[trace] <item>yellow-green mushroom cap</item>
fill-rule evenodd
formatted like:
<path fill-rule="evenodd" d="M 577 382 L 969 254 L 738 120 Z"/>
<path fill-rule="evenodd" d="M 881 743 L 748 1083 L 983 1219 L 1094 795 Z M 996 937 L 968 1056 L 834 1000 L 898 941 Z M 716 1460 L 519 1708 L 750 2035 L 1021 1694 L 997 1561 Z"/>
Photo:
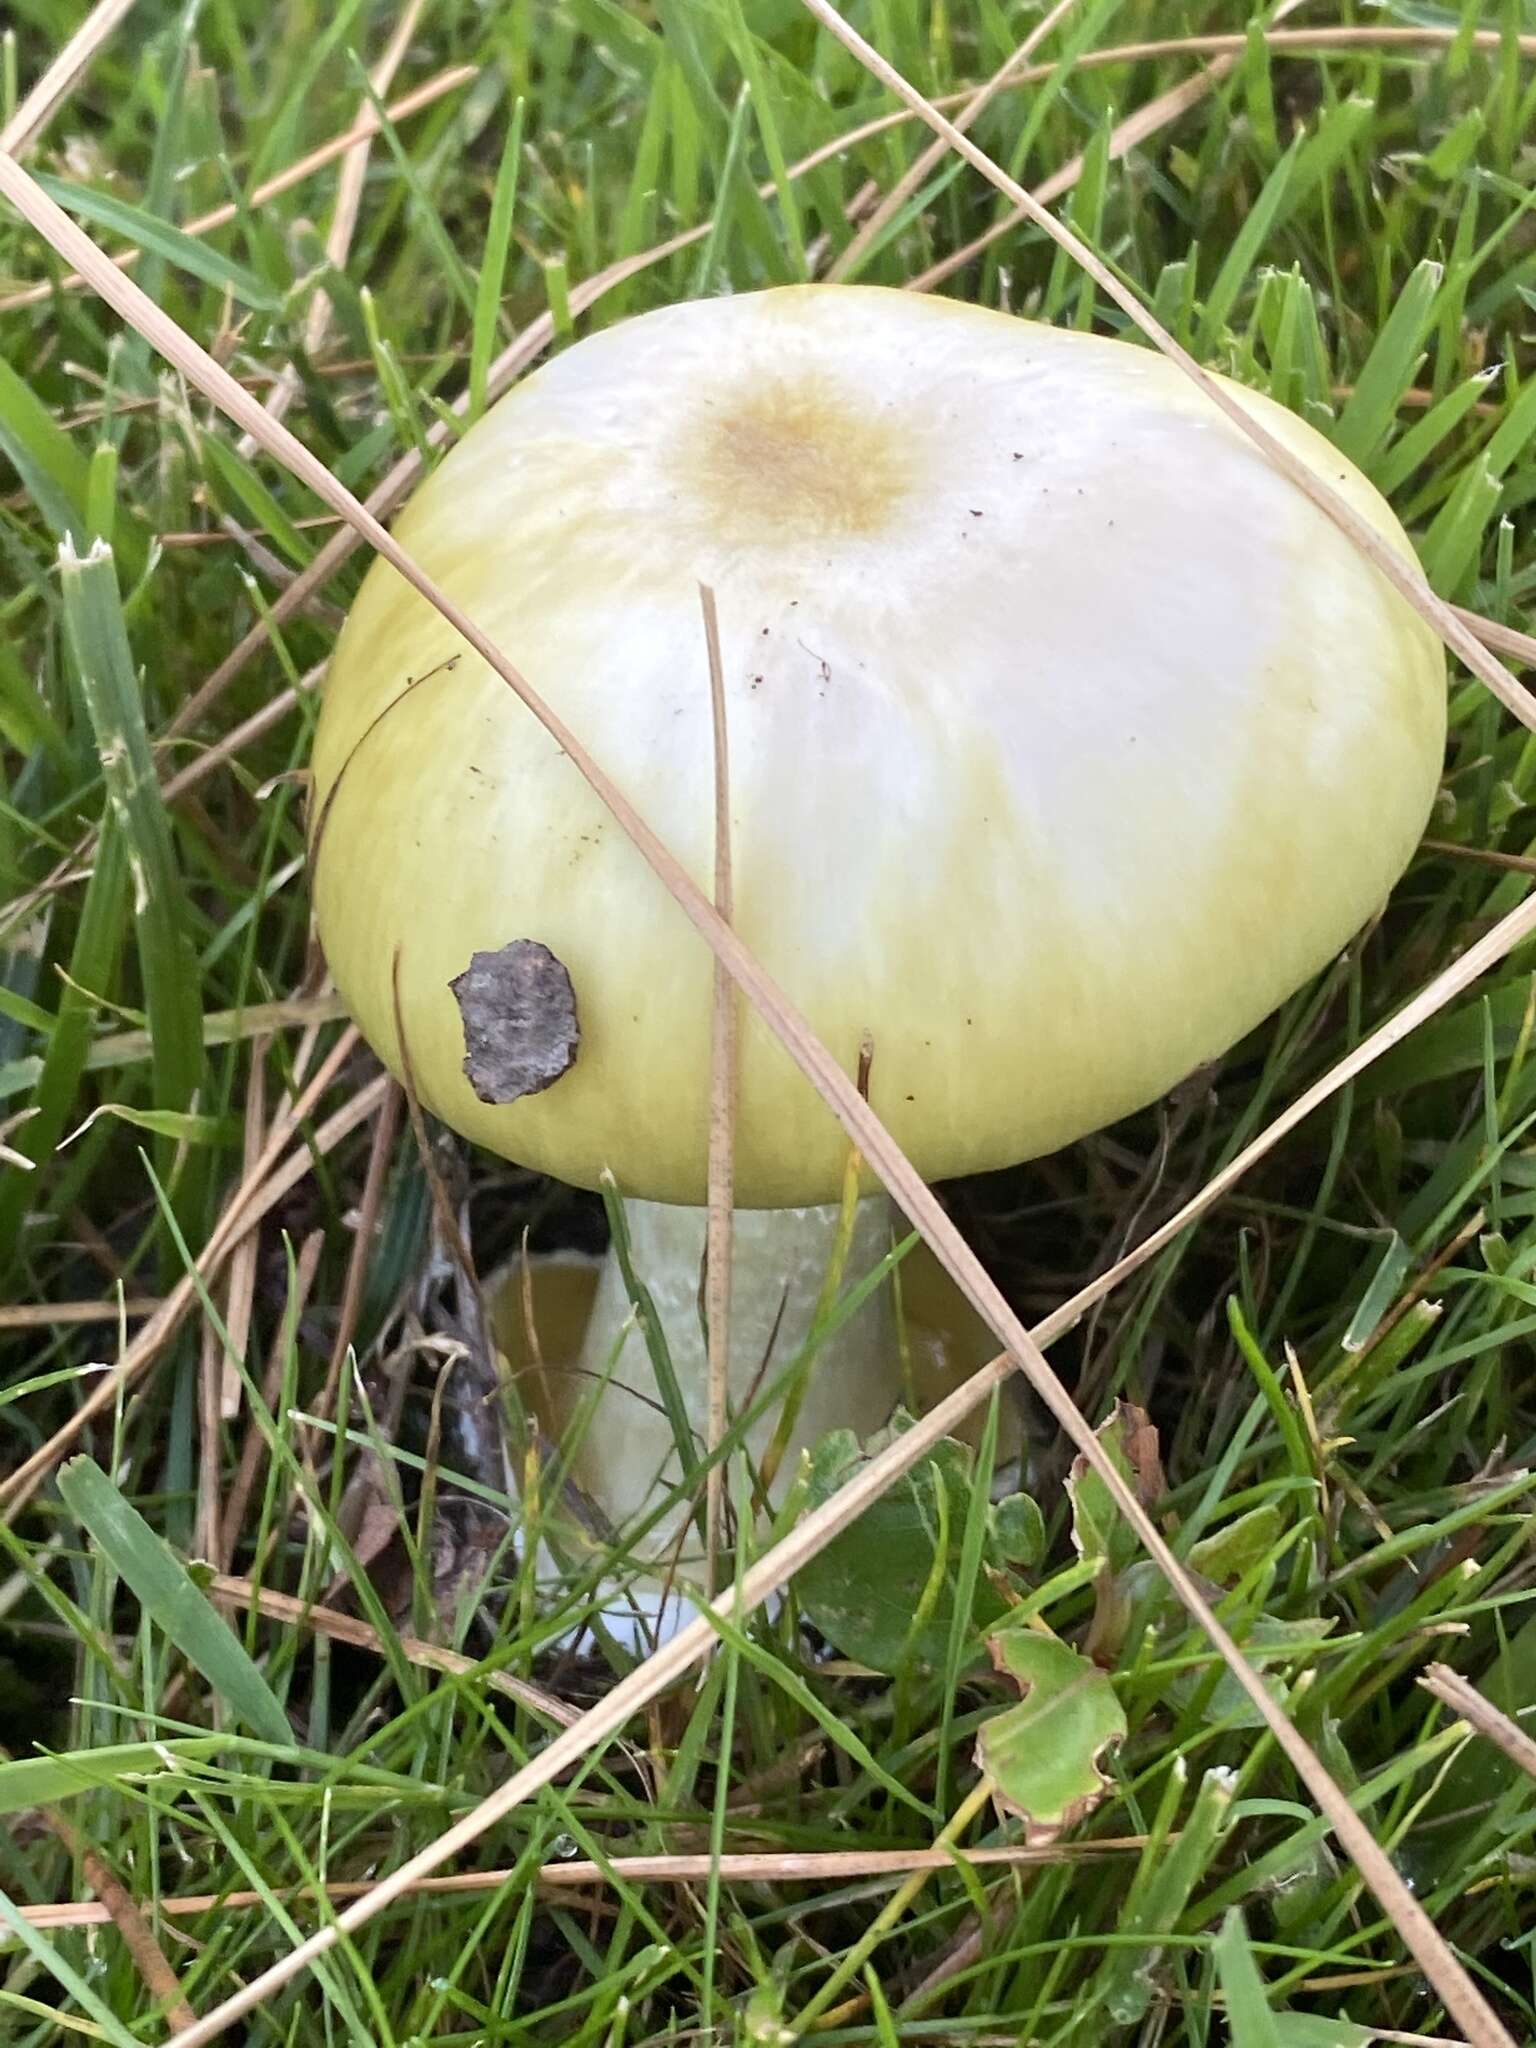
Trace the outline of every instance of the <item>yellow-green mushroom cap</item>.
<path fill-rule="evenodd" d="M 928 1178 L 994 1168 L 1048 1152 L 1147 1103 L 1242 1036 L 1319 968 L 1378 910 L 1422 832 L 1443 758 L 1445 665 L 1436 636 L 1330 521 L 1155 351 L 896 290 L 794 287 L 678 305 L 586 338 L 513 390 L 457 444 L 399 518 L 397 538 L 523 671 L 707 890 L 714 870 L 713 745 L 700 582 L 717 593 L 724 665 L 736 923 L 744 940 L 849 1070 L 870 1035 L 872 1104 Z M 331 663 L 315 751 L 314 891 L 321 937 L 336 983 L 374 1048 L 401 1072 L 395 1001 L 421 1099 L 459 1132 L 507 1157 L 589 1187 L 609 1168 L 626 1194 L 687 1203 L 705 1198 L 712 965 L 708 949 L 571 763 L 499 679 L 391 568 L 374 564 Z M 570 975 L 580 1046 L 560 1078 L 514 1101 L 483 1101 L 466 1074 L 465 1018 L 451 983 L 516 940 L 538 942 Z M 735 1180 L 743 1207 L 826 1201 L 840 1188 L 847 1140 L 764 1025 L 743 1015 Z M 1267 399 L 1232 387 L 1239 399 L 1407 558 L 1410 544 L 1382 498 L 1319 434 Z"/>

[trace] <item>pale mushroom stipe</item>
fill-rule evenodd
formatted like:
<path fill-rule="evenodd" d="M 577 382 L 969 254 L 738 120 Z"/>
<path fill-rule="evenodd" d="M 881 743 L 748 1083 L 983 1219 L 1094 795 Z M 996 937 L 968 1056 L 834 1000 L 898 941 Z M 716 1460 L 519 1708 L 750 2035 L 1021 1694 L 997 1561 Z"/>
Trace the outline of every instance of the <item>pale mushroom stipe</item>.
<path fill-rule="evenodd" d="M 1381 906 L 1421 834 L 1441 771 L 1445 659 L 1436 635 L 1338 529 L 1157 352 L 942 300 L 868 287 L 802 286 L 671 306 L 585 339 L 518 386 L 465 435 L 399 517 L 398 539 L 519 665 L 706 889 L 714 863 L 713 736 L 699 584 L 717 594 L 729 734 L 734 920 L 741 937 L 851 1073 L 872 1039 L 871 1104 L 925 1177 L 940 1179 L 1035 1158 L 1141 1107 L 1238 1040 L 1332 957 Z M 337 986 L 380 1057 L 411 1078 L 426 1106 L 470 1140 L 583 1187 L 611 1173 L 626 1200 L 635 1264 L 654 1295 L 692 1424 L 703 1439 L 707 1379 L 698 1308 L 710 1113 L 711 954 L 580 775 L 438 613 L 382 560 L 371 569 L 335 650 L 316 741 L 312 860 L 318 927 Z M 803 1342 L 833 1247 L 847 1141 L 761 1021 L 742 1017 L 737 1097 L 730 1397 L 736 1407 Z M 577 1478 L 616 1527 L 679 1473 L 621 1273 L 602 1271 L 572 1396 L 610 1372 Z M 818 1353 L 792 1442 L 880 1426 L 903 1389 L 885 1288 Z M 1410 546 L 1382 497 L 1320 434 L 1263 396 L 1227 388 L 1406 558 Z M 890 1248 L 889 1203 L 863 1203 L 845 1269 L 855 1279 Z"/>

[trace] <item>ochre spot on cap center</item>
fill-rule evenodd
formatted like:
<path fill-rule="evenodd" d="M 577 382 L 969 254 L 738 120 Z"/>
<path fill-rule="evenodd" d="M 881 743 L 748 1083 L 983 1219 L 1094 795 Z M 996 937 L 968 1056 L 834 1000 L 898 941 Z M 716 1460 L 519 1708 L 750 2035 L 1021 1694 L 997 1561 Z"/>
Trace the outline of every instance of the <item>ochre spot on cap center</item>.
<path fill-rule="evenodd" d="M 741 542 L 789 542 L 833 536 L 872 536 L 888 523 L 911 484 L 912 461 L 893 424 L 873 404 L 818 377 L 798 376 L 750 384 L 698 411 L 680 449 L 681 466 L 705 502 L 711 528 L 724 539 Z"/>

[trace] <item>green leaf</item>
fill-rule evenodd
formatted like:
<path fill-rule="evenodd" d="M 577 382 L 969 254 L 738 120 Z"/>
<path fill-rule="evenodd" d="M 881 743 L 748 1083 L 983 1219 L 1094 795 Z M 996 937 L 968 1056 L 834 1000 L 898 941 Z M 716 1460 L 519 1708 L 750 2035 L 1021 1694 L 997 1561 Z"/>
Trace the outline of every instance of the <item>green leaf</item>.
<path fill-rule="evenodd" d="M 295 1005 L 283 1001 L 249 1005 L 241 1009 L 204 1013 L 200 1021 L 204 1048 L 223 1046 L 258 1037 L 267 1028 L 281 1028 L 301 1018 L 304 1023 L 329 1023 L 346 1017 L 340 998 L 330 997 Z M 145 1063 L 153 1057 L 154 1046 L 147 1029 L 104 1034 L 90 1044 L 82 1065 L 87 1072 Z M 45 1069 L 42 1057 L 30 1055 L 0 1064 L 0 1102 L 36 1084 Z M 62 1002 L 57 1016 L 8 996 L 2 1009 L 52 1038 L 65 1016 L 66 1004 Z M 82 982 L 72 967 L 68 976 L 60 974 L 66 990 L 78 1000 L 82 1000 Z"/>
<path fill-rule="evenodd" d="M 1034 1499 L 1027 1494 L 1014 1494 L 994 1504 L 990 1511 L 990 1552 L 1006 1563 L 1030 1566 L 1038 1564 L 1045 1554 L 1046 1532 L 1042 1511 Z"/>
<path fill-rule="evenodd" d="M 808 275 L 804 237 L 797 196 L 788 174 L 788 158 L 780 134 L 777 110 L 785 105 L 784 97 L 767 77 L 761 58 L 761 44 L 750 28 L 740 0 L 723 0 L 726 30 L 742 74 L 747 102 L 754 116 L 775 188 L 782 230 L 793 277 L 802 280 Z"/>
<path fill-rule="evenodd" d="M 172 1791 L 180 1784 L 232 1789 L 254 1787 L 268 1803 L 283 1798 L 302 1805 L 306 1787 L 289 1776 L 273 1778 L 271 1766 L 300 1767 L 317 1774 L 336 1773 L 336 1756 L 304 1747 L 287 1731 L 280 1743 L 222 1732 L 98 1747 L 0 1761 L 0 1815 L 57 1803 L 89 1790 L 150 1783 Z M 377 1808 L 385 1801 L 401 1801 L 432 1806 L 450 1804 L 454 1796 L 416 1777 L 372 1766 L 353 1758 L 347 1767 L 345 1782 L 332 1782 L 330 1797 L 338 1803 Z"/>
<path fill-rule="evenodd" d="M 954 1623 L 961 1550 L 972 1483 L 972 1454 L 964 1444 L 945 1438 L 800 1571 L 795 1582 L 803 1612 L 842 1654 L 883 1673 L 943 1669 Z M 823 1438 L 812 1456 L 808 1501 L 813 1508 L 829 1498 L 866 1458 L 851 1431 L 842 1430 Z M 1007 1604 L 982 1573 L 975 1581 L 971 1617 L 977 1635 L 1004 1617 Z M 1029 1509 L 1002 1503 L 1005 1527 L 1013 1538 L 1030 1523 Z M 983 1558 L 1002 1564 L 1006 1557 L 990 1531 Z"/>
<path fill-rule="evenodd" d="M 354 51 L 351 61 L 358 72 L 358 83 L 380 123 L 379 134 L 392 157 L 400 183 L 409 196 L 414 217 L 421 230 L 423 242 L 433 250 L 446 285 L 457 295 L 472 323 L 476 312 L 474 281 L 443 220 L 441 209 L 424 183 L 420 169 L 402 146 L 396 129 L 365 70 L 361 66 Z"/>
<path fill-rule="evenodd" d="M 1418 1832 L 1418 1854 L 1438 1874 L 1454 1867 L 1458 1844 L 1458 1830 L 1446 1824 L 1446 1817 L 1475 1809 L 1483 1812 L 1522 1782 L 1521 1765 L 1488 1742 L 1470 1742 L 1450 1760 L 1423 1812 L 1430 1824 Z M 1536 1698 L 1536 1619 L 1531 1619 L 1500 1644 L 1494 1659 L 1485 1669 L 1467 1674 L 1496 1709 L 1513 1717 L 1528 1715 L 1531 1701 Z"/>
<path fill-rule="evenodd" d="M 738 96 L 717 181 L 716 195 L 707 234 L 700 246 L 693 274 L 693 292 L 697 297 L 706 295 L 729 256 L 731 228 L 736 216 L 736 189 L 742 179 L 750 105 L 748 90 L 744 87 Z"/>
<path fill-rule="evenodd" d="M 926 1818 L 932 1818 L 932 1809 L 882 1763 L 851 1724 L 820 1699 L 798 1672 L 746 1634 L 735 1621 L 706 1609 L 708 1619 L 725 1644 L 736 1650 L 747 1663 L 768 1678 L 828 1735 L 829 1739 L 891 1795 Z"/>
<path fill-rule="evenodd" d="M 57 204 L 78 218 L 123 236 L 128 242 L 167 260 L 171 265 L 228 294 L 254 311 L 280 312 L 283 299 L 269 291 L 254 274 L 224 256 L 202 239 L 188 236 L 152 214 L 108 194 L 87 189 L 41 173 L 33 173 L 37 181 Z"/>
<path fill-rule="evenodd" d="M 89 1366 L 67 1366 L 24 1379 L 0 1389 L 0 1409 L 56 1385 L 79 1380 L 103 1368 Z"/>
<path fill-rule="evenodd" d="M 1023 1820 L 1028 1843 L 1046 1843 L 1085 1817 L 1101 1802 L 1111 1782 L 1098 1766 L 1102 1754 L 1125 1739 L 1127 1723 L 1108 1675 L 1054 1636 L 1016 1627 L 988 1639 L 995 1666 L 1019 1683 L 1023 1699 L 982 1724 L 975 1753 L 979 1767 L 996 1783 L 998 1801 Z"/>
<path fill-rule="evenodd" d="M 72 2034 L 91 2041 L 112 2039 L 107 2029 L 77 2015 L 62 2016 L 56 2006 L 8 1989 L 0 1989 L 0 2003 L 7 2009 L 24 2015 L 29 2018 L 47 2022 L 51 2029 L 65 2029 Z M 36 1929 L 29 1929 L 33 1939 L 29 1947 L 42 1940 Z"/>
<path fill-rule="evenodd" d="M 1372 468 L 1372 479 L 1385 496 L 1391 497 L 1429 459 L 1486 393 L 1498 374 L 1497 369 L 1479 371 L 1461 382 L 1431 407 L 1421 420 L 1399 435 L 1384 454 L 1379 455 Z"/>
<path fill-rule="evenodd" d="M 207 1685 L 253 1732 L 276 1744 L 291 1745 L 294 1738 L 284 1709 L 234 1633 L 194 1583 L 185 1566 L 92 1459 L 78 1456 L 62 1468 L 57 1485 L 67 1508 L 142 1605 L 146 1614 L 191 1662 Z"/>
<path fill-rule="evenodd" d="M 1502 478 L 1513 464 L 1524 454 L 1529 452 L 1536 429 L 1536 376 L 1525 383 L 1491 436 L 1486 452 L 1486 461 L 1493 474 Z"/>
<path fill-rule="evenodd" d="M 1140 1540 L 1122 1514 L 1103 1480 L 1080 1453 L 1074 1460 L 1066 1486 L 1072 1508 L 1072 1541 L 1084 1560 L 1102 1559 L 1112 1573 L 1120 1573 L 1140 1554 Z M 1156 1432 L 1143 1410 L 1122 1401 L 1094 1434 L 1111 1463 L 1145 1506 L 1154 1507 L 1165 1489 Z"/>
<path fill-rule="evenodd" d="M 1536 381 L 1534 377 L 1520 391 L 1491 437 L 1479 460 L 1470 463 L 1426 533 L 1420 554 L 1425 572 L 1437 592 L 1447 599 L 1470 587 L 1487 531 L 1501 504 L 1506 472 L 1536 434 Z"/>
<path fill-rule="evenodd" d="M 1484 461 L 1469 466 L 1430 526 L 1420 551 L 1424 573 L 1436 591 L 1448 600 L 1469 591 L 1486 530 L 1497 509 L 1502 492 L 1502 483 Z"/>
<path fill-rule="evenodd" d="M 1262 1668 L 1303 1658 L 1327 1638 L 1335 1626 L 1334 1617 L 1303 1617 L 1292 1620 L 1259 1614 L 1239 1639 L 1247 1661 Z M 1259 1727 L 1263 1719 L 1233 1673 L 1223 1666 L 1206 1701 L 1203 1718 L 1207 1724 L 1221 1721 L 1240 1727 Z M 1183 1706 L 1204 1694 L 1210 1680 L 1207 1670 L 1182 1672 L 1169 1680 L 1165 1693 L 1169 1700 Z M 1263 1682 L 1272 1699 L 1284 1706 L 1288 1688 L 1286 1680 L 1266 1678 Z"/>
<path fill-rule="evenodd" d="M 1268 1502 L 1230 1521 L 1192 1546 L 1185 1561 L 1192 1570 L 1218 1585 L 1235 1584 L 1272 1553 L 1285 1524 L 1279 1507 Z"/>
<path fill-rule="evenodd" d="M 1380 1323 L 1399 1296 L 1403 1282 L 1412 1264 L 1412 1250 L 1394 1229 L 1382 1257 L 1341 1341 L 1341 1348 L 1347 1352 L 1358 1353 L 1365 1350 Z"/>
<path fill-rule="evenodd" d="M 1107 107 L 1082 153 L 1082 171 L 1067 203 L 1068 220 L 1080 239 L 1095 249 L 1101 245 L 1109 174 L 1112 115 Z M 1042 317 L 1054 322 L 1069 299 L 1074 303 L 1072 325 L 1081 330 L 1090 327 L 1094 318 L 1097 286 L 1065 249 L 1057 248 L 1042 305 Z"/>
<path fill-rule="evenodd" d="M 1248 112 L 1255 139 L 1264 157 L 1268 159 L 1278 154 L 1279 145 L 1271 68 L 1271 54 L 1259 20 L 1251 20 L 1247 26 L 1247 46 L 1242 67 L 1242 77 Z"/>
<path fill-rule="evenodd" d="M 674 59 L 686 92 L 678 97 L 697 114 L 695 141 L 718 142 L 729 133 L 729 115 L 711 80 L 709 64 L 702 49 L 699 32 L 704 23 L 703 13 L 682 0 L 654 0 L 653 13 L 667 48 Z M 750 249 L 752 262 L 772 281 L 787 282 L 804 275 L 803 266 L 797 272 L 772 214 L 749 180 L 738 186 L 739 210 L 738 233 Z M 718 35 L 727 25 L 718 19 L 709 23 Z M 674 136 L 681 135 L 681 119 L 674 126 Z"/>
<path fill-rule="evenodd" d="M 1305 143 L 1288 194 L 1288 212 L 1294 212 L 1304 199 L 1334 176 L 1370 132 L 1370 125 L 1377 112 L 1377 100 L 1370 94 L 1356 93 L 1334 103 L 1322 113 L 1317 128 Z"/>

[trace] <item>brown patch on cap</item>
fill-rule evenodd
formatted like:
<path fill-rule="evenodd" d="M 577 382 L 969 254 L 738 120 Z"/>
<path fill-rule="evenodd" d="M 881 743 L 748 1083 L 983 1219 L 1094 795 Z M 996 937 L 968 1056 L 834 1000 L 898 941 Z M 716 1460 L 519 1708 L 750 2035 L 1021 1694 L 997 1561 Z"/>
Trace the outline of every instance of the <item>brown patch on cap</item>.
<path fill-rule="evenodd" d="M 479 1100 L 499 1106 L 548 1088 L 573 1065 L 580 1039 L 573 986 L 566 967 L 544 944 L 521 938 L 494 952 L 474 951 L 468 968 L 450 982 L 462 1019 L 466 1048 L 463 1070 Z"/>
<path fill-rule="evenodd" d="M 823 376 L 807 373 L 746 383 L 695 417 L 686 431 L 679 462 L 707 501 L 712 529 L 728 540 L 743 542 L 871 535 L 881 530 L 912 486 L 912 459 L 894 424 L 874 398 L 842 390 Z"/>

